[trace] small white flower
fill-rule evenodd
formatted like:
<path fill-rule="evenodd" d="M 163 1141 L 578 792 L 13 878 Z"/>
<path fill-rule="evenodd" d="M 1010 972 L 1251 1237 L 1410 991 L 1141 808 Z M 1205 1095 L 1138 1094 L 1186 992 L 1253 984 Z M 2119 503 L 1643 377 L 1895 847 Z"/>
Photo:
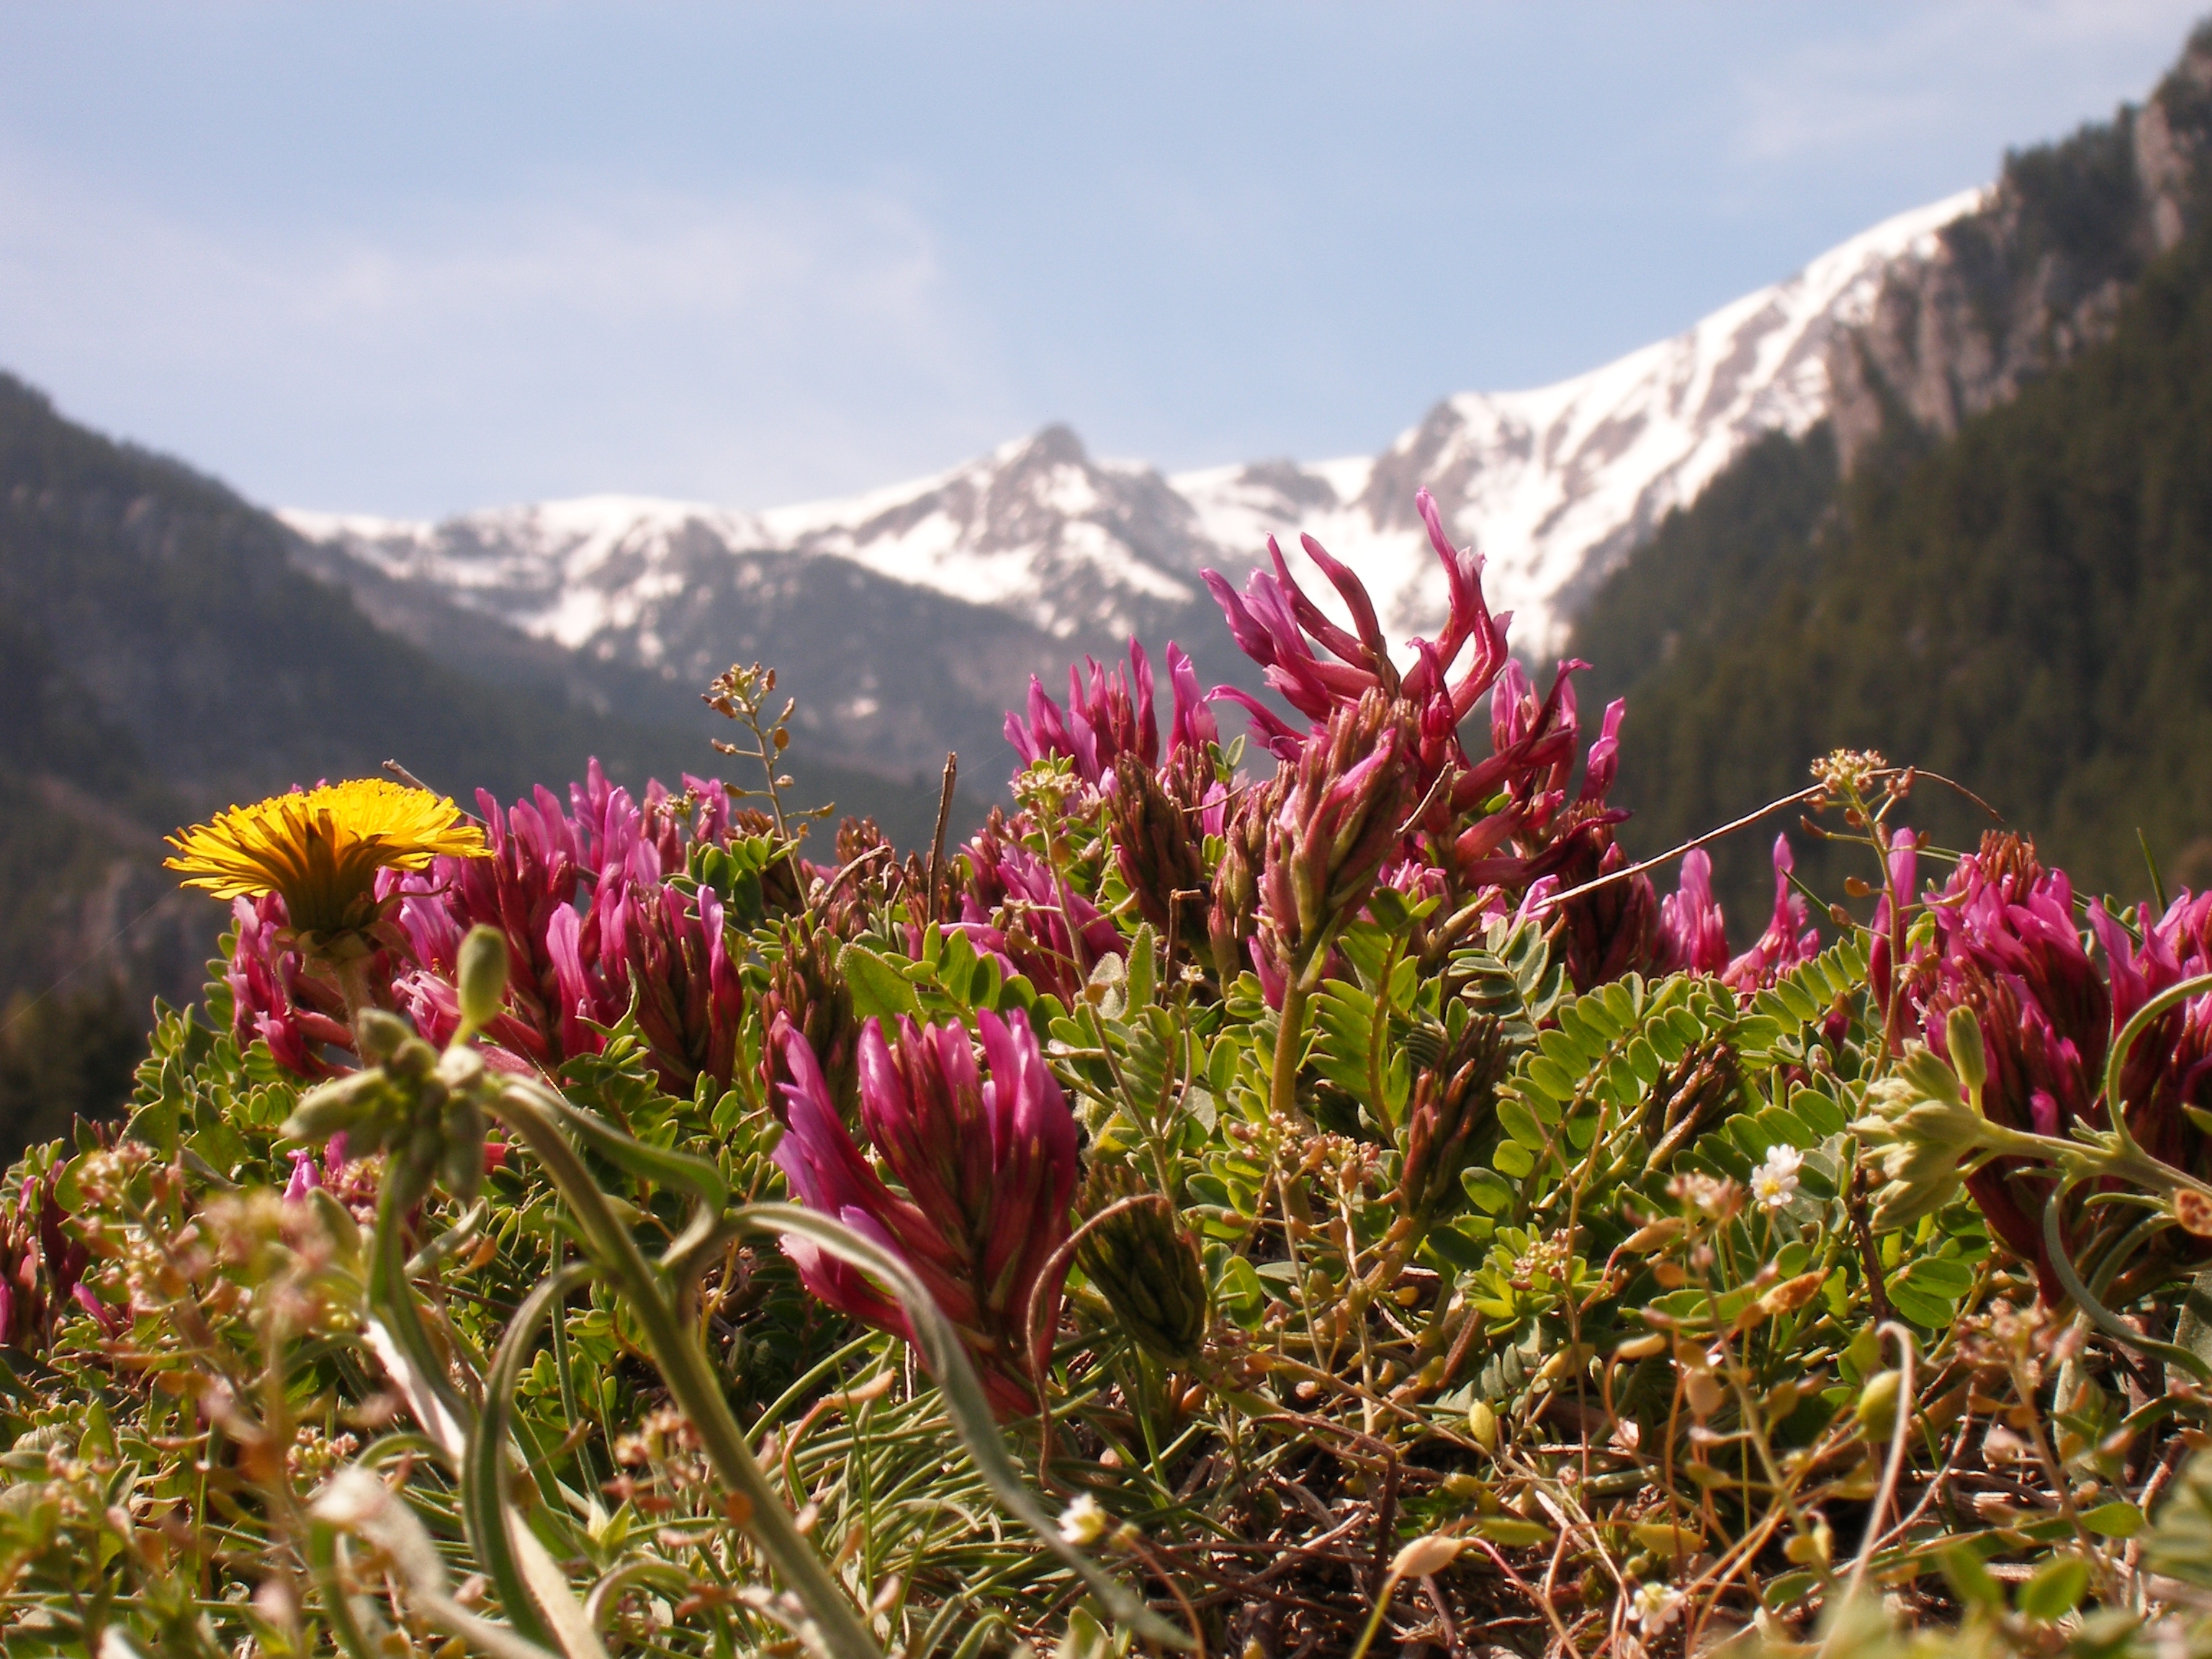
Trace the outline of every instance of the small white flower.
<path fill-rule="evenodd" d="M 1804 1158 L 1801 1151 L 1785 1145 L 1777 1145 L 1770 1149 L 1763 1163 L 1752 1173 L 1750 1182 L 1753 1196 L 1759 1206 L 1771 1212 L 1781 1210 L 1795 1198 L 1799 1186 L 1799 1170 Z"/>
<path fill-rule="evenodd" d="M 1668 1583 L 1656 1581 L 1639 1585 L 1632 1600 L 1633 1614 L 1647 1637 L 1655 1637 L 1664 1631 L 1679 1614 L 1685 1601 L 1683 1594 Z"/>
<path fill-rule="evenodd" d="M 1113 1517 L 1088 1493 L 1078 1496 L 1063 1511 L 1059 1520 L 1059 1531 L 1064 1540 L 1081 1547 L 1095 1546 L 1113 1527 Z"/>

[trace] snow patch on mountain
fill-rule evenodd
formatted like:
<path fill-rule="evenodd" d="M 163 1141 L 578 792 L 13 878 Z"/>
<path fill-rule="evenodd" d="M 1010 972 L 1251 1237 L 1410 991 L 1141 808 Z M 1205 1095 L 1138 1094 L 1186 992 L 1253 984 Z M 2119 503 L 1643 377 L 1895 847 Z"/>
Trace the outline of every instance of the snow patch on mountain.
<path fill-rule="evenodd" d="M 1557 647 L 1578 602 L 1670 508 L 1687 503 L 1747 444 L 1772 429 L 1802 433 L 1827 411 L 1827 353 L 1838 333 L 1867 319 L 1886 273 L 1900 259 L 1928 255 L 1942 227 L 1979 205 L 1986 192 L 1975 190 L 1890 220 L 1820 256 L 1792 278 L 1724 306 L 1683 332 L 1571 380 L 1530 391 L 1457 395 L 1440 404 L 1380 457 L 1298 468 L 1284 463 L 1180 473 L 1170 481 L 1194 509 L 1202 538 L 1247 549 L 1267 533 L 1309 533 L 1359 571 L 1375 593 L 1386 626 L 1400 636 L 1437 630 L 1447 604 L 1444 579 L 1414 508 L 1415 490 L 1428 486 L 1455 538 L 1482 550 L 1492 603 L 1516 611 L 1516 645 L 1540 654 Z"/>
<path fill-rule="evenodd" d="M 1148 465 L 1092 459 L 1073 432 L 1057 425 L 935 476 L 855 496 L 750 513 L 691 502 L 611 495 L 496 509 L 426 524 L 295 511 L 283 516 L 304 536 L 337 544 L 390 576 L 442 588 L 456 601 L 573 647 L 658 666 L 666 609 L 740 556 L 771 552 L 842 559 L 881 576 L 1007 614 L 1056 638 L 1097 639 L 1174 622 L 1203 602 L 1197 573 L 1208 565 L 1237 572 L 1263 559 L 1266 538 L 1311 533 L 1364 577 L 1393 635 L 1432 634 L 1443 623 L 1446 588 L 1413 506 L 1417 489 L 1431 488 L 1455 538 L 1483 550 L 1492 605 L 1517 611 L 1516 646 L 1538 656 L 1557 648 L 1580 601 L 1669 509 L 1686 503 L 1748 443 L 1771 430 L 1802 431 L 1828 410 L 1828 355 L 1840 331 L 1865 322 L 1888 270 L 1932 251 L 1936 231 L 1985 199 L 1977 190 L 1893 218 L 1825 253 L 1792 277 L 1723 307 L 1680 334 L 1550 387 L 1447 398 L 1380 455 L 1310 464 L 1276 461 L 1163 475 Z"/>

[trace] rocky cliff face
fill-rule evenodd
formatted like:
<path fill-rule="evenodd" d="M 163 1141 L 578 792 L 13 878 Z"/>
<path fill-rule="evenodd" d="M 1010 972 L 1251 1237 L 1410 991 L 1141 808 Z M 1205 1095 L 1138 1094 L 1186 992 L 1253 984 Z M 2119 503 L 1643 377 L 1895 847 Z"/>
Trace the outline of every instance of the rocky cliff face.
<path fill-rule="evenodd" d="M 1902 424 L 1934 436 L 1950 436 L 1966 418 L 2008 401 L 2027 383 L 2070 361 L 2087 345 L 2107 337 L 2121 301 L 2151 259 L 2175 246 L 2203 213 L 2202 161 L 2212 143 L 2212 24 L 2193 34 L 2179 63 L 2141 107 L 2124 106 L 2111 123 L 2087 125 L 2069 139 L 2012 155 L 1986 204 L 1893 264 L 1863 325 L 1838 333 L 1829 347 L 1828 377 L 1839 460 L 1848 473 L 1884 432 Z"/>

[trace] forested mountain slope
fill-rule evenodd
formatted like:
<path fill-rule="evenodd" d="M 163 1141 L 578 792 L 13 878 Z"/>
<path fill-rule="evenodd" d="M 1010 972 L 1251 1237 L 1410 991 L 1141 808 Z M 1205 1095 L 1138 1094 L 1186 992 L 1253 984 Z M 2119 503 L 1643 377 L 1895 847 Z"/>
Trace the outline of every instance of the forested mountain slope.
<path fill-rule="evenodd" d="M 1875 747 L 1955 778 L 2027 830 L 2086 886 L 2137 894 L 2148 886 L 2139 828 L 2172 883 L 2212 881 L 2212 234 L 2200 228 L 2154 262 L 2116 312 L 2109 338 L 1940 441 L 1900 423 L 1842 487 L 1823 491 L 1834 452 L 1823 432 L 1754 450 L 1695 507 L 1672 519 L 1589 613 L 1577 649 L 1613 669 L 1632 699 L 1617 799 L 1638 810 L 1634 844 L 1651 852 L 1803 784 L 1808 759 L 1835 746 Z M 1910 815 L 1957 845 L 1988 820 L 1951 792 L 1923 783 Z M 1716 854 L 1726 890 L 1742 905 L 1763 888 L 1766 836 L 1753 836 Z"/>
<path fill-rule="evenodd" d="M 0 1134 L 9 1115 L 35 1109 L 47 1124 L 119 1091 L 128 1076 L 102 1057 L 132 1051 L 153 995 L 192 996 L 224 915 L 211 900 L 179 892 L 160 865 L 165 831 L 227 804 L 321 779 L 374 774 L 388 757 L 465 802 L 480 785 L 509 798 L 533 783 L 578 777 L 594 754 L 621 780 L 734 770 L 708 745 L 725 724 L 695 702 L 655 726 L 599 714 L 573 658 L 459 611 L 439 630 L 437 656 L 378 626 L 349 593 L 297 568 L 306 544 L 274 517 L 189 468 L 69 422 L 34 389 L 0 374 L 0 785 L 9 803 L 0 828 Z M 934 787 L 812 765 L 793 757 L 802 796 L 878 814 L 908 845 L 928 836 Z"/>

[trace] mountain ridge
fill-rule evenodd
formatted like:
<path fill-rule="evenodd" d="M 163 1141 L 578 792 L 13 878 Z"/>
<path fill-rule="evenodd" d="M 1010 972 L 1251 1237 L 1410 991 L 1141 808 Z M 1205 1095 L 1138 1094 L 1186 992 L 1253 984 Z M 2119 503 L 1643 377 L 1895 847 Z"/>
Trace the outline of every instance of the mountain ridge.
<path fill-rule="evenodd" d="M 1284 459 L 1166 474 L 1142 463 L 1094 459 L 1068 427 L 1054 425 L 931 477 L 842 498 L 755 512 L 661 498 L 601 495 L 483 510 L 426 523 L 285 508 L 288 525 L 391 581 L 429 588 L 529 635 L 652 674 L 692 673 L 678 609 L 710 610 L 766 556 L 829 560 L 971 610 L 931 616 L 993 661 L 1026 667 L 980 676 L 981 702 L 1016 702 L 1028 670 L 1066 655 L 1113 651 L 1123 635 L 1176 635 L 1218 678 L 1243 678 L 1239 665 L 1205 642 L 1221 631 L 1196 580 L 1203 567 L 1240 572 L 1260 561 L 1267 536 L 1310 532 L 1361 570 L 1396 636 L 1434 630 L 1444 611 L 1443 584 L 1413 504 L 1417 488 L 1431 488 L 1455 536 L 1484 550 L 1493 602 L 1519 613 L 1516 647 L 1539 657 L 1561 644 L 1565 618 L 1634 543 L 1766 431 L 1802 431 L 1826 415 L 1828 364 L 1836 337 L 1865 321 L 1893 264 L 1933 250 L 1937 230 L 1979 205 L 1985 192 L 1968 191 L 1888 220 L 1825 252 L 1790 277 L 1731 302 L 1676 335 L 1550 387 L 1445 398 L 1379 455 L 1306 464 Z M 842 720 L 823 735 L 837 759 L 882 767 L 919 766 L 981 730 L 988 715 L 965 706 L 926 732 L 893 733 L 844 700 Z M 861 675 L 899 654 L 899 635 L 859 653 Z M 821 685 L 809 700 L 839 705 L 837 688 Z"/>

